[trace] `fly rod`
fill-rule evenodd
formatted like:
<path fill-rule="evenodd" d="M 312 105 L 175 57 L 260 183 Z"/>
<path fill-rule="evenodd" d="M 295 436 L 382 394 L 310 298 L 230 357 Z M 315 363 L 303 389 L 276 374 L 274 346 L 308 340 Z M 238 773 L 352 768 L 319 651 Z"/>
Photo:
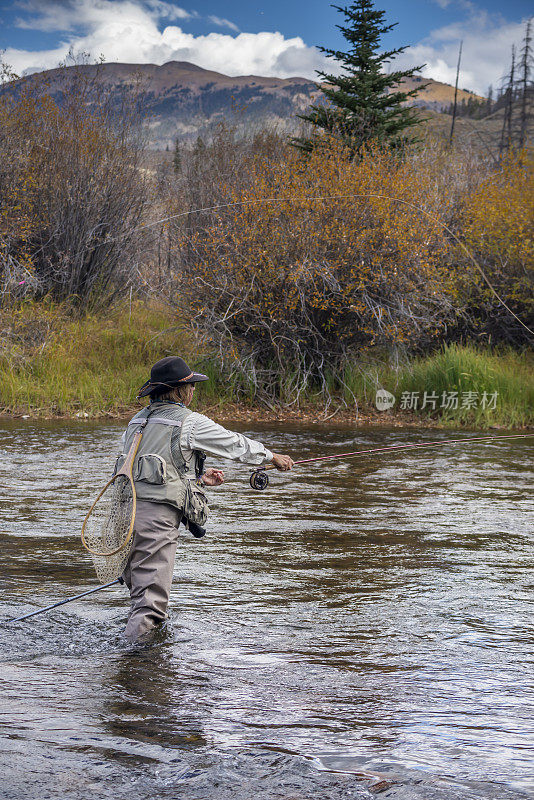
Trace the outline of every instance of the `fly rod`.
<path fill-rule="evenodd" d="M 124 581 L 121 577 L 114 580 L 81 593 L 67 598 L 63 600 L 47 606 L 25 614 L 16 618 L 11 619 L 4 621 L 9 623 L 21 621 L 45 612 L 97 592 L 110 587 L 118 583 L 122 584 Z"/>
<path fill-rule="evenodd" d="M 525 438 L 534 437 L 534 433 L 530 434 L 519 434 L 494 437 L 496 436 L 474 437 L 461 439 L 436 441 L 410 444 L 396 445 L 349 452 L 335 455 L 317 457 L 295 461 L 293 465 L 298 465 L 316 462 L 357 456 L 390 451 L 408 450 L 427 447 L 435 447 L 458 443 L 465 443 L 483 441 L 494 441 Z M 276 469 L 275 464 L 270 464 L 254 469 L 250 478 L 250 484 L 252 488 L 261 491 L 266 489 L 269 484 L 269 477 L 266 473 L 267 470 Z"/>

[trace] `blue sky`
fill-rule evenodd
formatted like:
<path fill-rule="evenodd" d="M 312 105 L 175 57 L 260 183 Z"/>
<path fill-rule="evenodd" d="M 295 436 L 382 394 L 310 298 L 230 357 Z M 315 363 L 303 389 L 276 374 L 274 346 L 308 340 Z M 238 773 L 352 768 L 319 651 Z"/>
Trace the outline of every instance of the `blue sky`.
<path fill-rule="evenodd" d="M 256 74 L 286 77 L 297 75 L 314 78 L 316 68 L 332 68 L 315 47 L 320 44 L 329 47 L 343 47 L 343 40 L 335 25 L 343 19 L 325 0 L 270 0 L 264 3 L 253 0 L 197 0 L 191 3 L 169 0 L 0 0 L 0 48 L 4 50 L 4 59 L 19 74 L 56 66 L 70 48 L 112 61 L 165 63 L 170 60 L 186 60 L 226 74 Z M 526 0 L 511 0 L 505 5 L 492 0 L 476 3 L 471 0 L 377 0 L 377 7 L 385 11 L 387 22 L 399 24 L 383 43 L 386 47 L 410 46 L 394 65 L 401 68 L 427 63 L 422 75 L 451 83 L 454 79 L 459 42 L 463 40 L 463 61 L 460 86 L 484 93 L 489 83 L 497 84 L 508 65 L 512 43 L 520 46 L 525 22 L 532 7 Z"/>

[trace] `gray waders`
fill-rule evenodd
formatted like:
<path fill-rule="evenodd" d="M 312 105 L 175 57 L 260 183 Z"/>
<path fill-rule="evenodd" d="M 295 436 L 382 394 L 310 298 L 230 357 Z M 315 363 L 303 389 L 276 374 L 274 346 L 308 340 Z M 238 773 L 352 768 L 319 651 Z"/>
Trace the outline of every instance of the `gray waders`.
<path fill-rule="evenodd" d="M 125 635 L 131 641 L 141 641 L 149 636 L 155 626 L 163 622 L 167 617 L 167 610 L 172 582 L 181 513 L 171 505 L 146 501 L 138 501 L 134 530 L 134 536 L 131 555 L 123 575 L 125 581 L 130 591 L 131 605 Z"/>

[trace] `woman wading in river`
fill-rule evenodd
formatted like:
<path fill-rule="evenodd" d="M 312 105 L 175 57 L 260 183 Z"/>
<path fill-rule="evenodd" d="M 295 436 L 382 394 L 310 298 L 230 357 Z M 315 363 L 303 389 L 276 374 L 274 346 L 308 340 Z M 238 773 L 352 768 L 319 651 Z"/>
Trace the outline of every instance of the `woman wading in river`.
<path fill-rule="evenodd" d="M 196 383 L 207 380 L 207 376 L 192 371 L 180 357 L 167 357 L 154 364 L 148 381 L 141 387 L 138 397 L 150 396 L 150 404 L 130 421 L 122 440 L 123 452 L 119 459 L 124 460 L 135 434 L 144 420 L 149 418 L 132 468 L 137 500 L 132 548 L 123 577 L 130 591 L 131 607 L 125 633 L 130 641 L 144 640 L 157 625 L 166 619 L 176 551 L 179 525 L 182 521 L 188 527 L 204 523 L 209 508 L 202 486 L 219 486 L 224 480 L 223 471 L 211 468 L 204 470 L 205 453 L 256 466 L 272 463 L 281 471 L 291 470 L 294 461 L 288 456 L 273 453 L 259 442 L 225 429 L 204 415 L 191 411 L 188 407 L 193 397 Z"/>

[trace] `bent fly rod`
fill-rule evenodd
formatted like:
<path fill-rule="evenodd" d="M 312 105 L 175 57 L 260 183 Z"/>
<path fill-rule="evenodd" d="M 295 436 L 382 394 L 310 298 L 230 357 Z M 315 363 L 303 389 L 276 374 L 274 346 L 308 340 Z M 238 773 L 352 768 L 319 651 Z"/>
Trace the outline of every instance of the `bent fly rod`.
<path fill-rule="evenodd" d="M 436 447 L 459 443 L 466 443 L 482 441 L 496 441 L 534 437 L 534 433 L 530 434 L 518 434 L 503 436 L 495 436 L 473 437 L 461 439 L 433 441 L 411 444 L 397 445 L 361 450 L 326 456 L 317 457 L 295 461 L 294 466 L 299 465 L 336 459 L 362 456 L 377 453 L 403 451 L 427 447 Z M 276 469 L 275 464 L 269 464 L 252 470 L 250 478 L 250 484 L 253 489 L 261 491 L 266 489 L 269 484 L 269 477 L 266 470 Z"/>

